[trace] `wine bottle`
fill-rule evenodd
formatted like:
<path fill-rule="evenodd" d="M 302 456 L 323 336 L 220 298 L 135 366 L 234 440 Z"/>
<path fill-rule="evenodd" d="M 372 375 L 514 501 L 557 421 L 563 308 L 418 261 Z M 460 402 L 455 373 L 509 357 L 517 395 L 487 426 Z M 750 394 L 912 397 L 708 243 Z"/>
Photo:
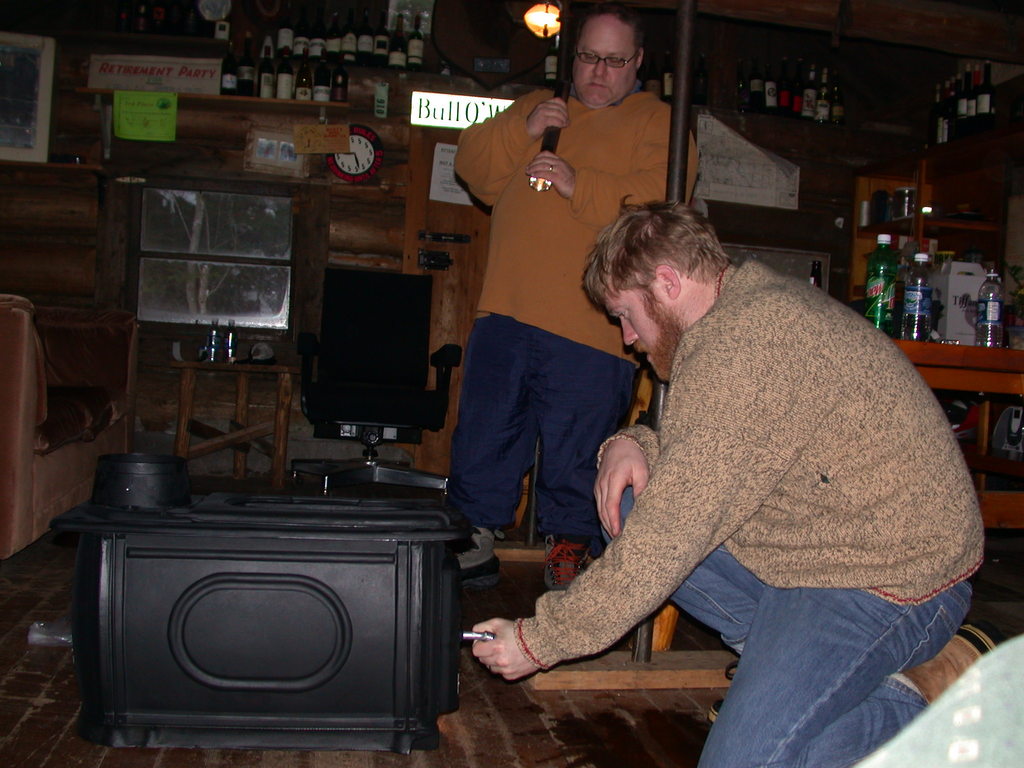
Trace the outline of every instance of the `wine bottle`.
<path fill-rule="evenodd" d="M 751 111 L 750 89 L 744 61 L 739 59 L 737 65 L 737 77 L 736 81 L 737 101 L 737 107 L 740 112 L 747 112 Z"/>
<path fill-rule="evenodd" d="M 778 113 L 778 83 L 773 75 L 770 63 L 765 66 L 764 90 L 765 108 L 765 112 L 772 114 Z"/>
<path fill-rule="evenodd" d="M 258 69 L 259 87 L 258 94 L 260 98 L 274 98 L 276 81 L 275 70 L 273 59 L 273 43 L 270 35 L 267 35 L 264 40 L 262 50 L 262 55 Z"/>
<path fill-rule="evenodd" d="M 818 260 L 814 260 L 812 263 L 809 278 L 809 282 L 812 286 L 820 288 L 822 287 L 823 278 L 822 267 L 822 262 Z"/>
<path fill-rule="evenodd" d="M 995 127 L 995 91 L 991 79 L 991 61 L 985 61 L 983 71 L 983 77 L 977 91 L 977 116 L 980 130 L 989 130 Z"/>
<path fill-rule="evenodd" d="M 326 58 L 321 58 L 313 72 L 313 82 L 312 97 L 313 101 L 322 102 L 329 102 L 332 84 L 332 72 Z"/>
<path fill-rule="evenodd" d="M 824 124 L 829 123 L 831 116 L 831 91 L 828 78 L 829 78 L 828 67 L 823 67 L 820 82 L 817 92 L 817 97 L 815 103 L 814 121 L 819 124 Z"/>
<path fill-rule="evenodd" d="M 372 57 L 371 62 L 373 66 L 384 67 L 388 66 L 388 56 L 390 41 L 390 37 L 387 26 L 387 16 L 388 12 L 385 7 L 380 13 L 378 25 L 374 31 L 373 42 Z"/>
<path fill-rule="evenodd" d="M 664 55 L 663 66 L 661 73 L 660 96 L 662 101 L 671 102 L 673 96 L 674 74 L 674 57 L 671 50 L 666 50 Z"/>
<path fill-rule="evenodd" d="M 764 74 L 760 66 L 758 58 L 754 56 L 748 82 L 749 86 L 749 99 L 750 111 L 755 112 L 761 112 L 765 111 L 765 83 Z"/>
<path fill-rule="evenodd" d="M 294 80 L 295 87 L 294 98 L 301 101 L 308 101 L 312 100 L 313 79 L 313 73 L 310 63 L 308 46 L 303 56 Z"/>
<path fill-rule="evenodd" d="M 709 79 L 705 56 L 703 53 L 698 56 L 698 62 L 693 75 L 693 86 L 692 90 L 691 103 L 695 105 L 707 105 L 708 101 Z"/>
<path fill-rule="evenodd" d="M 954 131 L 955 138 L 961 138 L 970 134 L 970 126 L 968 120 L 967 108 L 968 72 L 966 71 L 956 79 L 956 113 Z"/>
<path fill-rule="evenodd" d="M 777 113 L 788 117 L 792 112 L 792 83 L 790 77 L 790 70 L 791 64 L 788 57 L 783 57 L 780 66 L 780 75 L 777 88 Z"/>
<path fill-rule="evenodd" d="M 803 84 L 803 96 L 800 117 L 806 119 L 813 120 L 815 116 L 818 90 L 817 85 L 817 79 L 816 66 L 813 62 L 809 68 L 807 76 Z"/>
<path fill-rule="evenodd" d="M 324 19 L 325 13 L 325 7 L 321 6 L 316 9 L 314 22 L 311 28 L 309 39 L 309 51 L 311 60 L 317 62 L 324 58 L 326 51 L 327 30 Z"/>
<path fill-rule="evenodd" d="M 171 0 L 167 5 L 165 28 L 165 34 L 176 35 L 182 35 L 184 32 L 183 26 L 186 13 L 184 0 Z"/>
<path fill-rule="evenodd" d="M 374 32 L 370 22 L 370 12 L 369 7 L 364 7 L 363 14 L 363 19 L 357 33 L 356 63 L 360 66 L 367 66 L 371 65 L 373 61 L 374 39 Z"/>
<path fill-rule="evenodd" d="M 151 0 L 150 5 L 150 12 L 149 31 L 154 34 L 166 34 L 166 17 L 167 9 L 165 0 Z"/>
<path fill-rule="evenodd" d="M 115 28 L 115 32 L 122 33 L 127 33 L 132 31 L 132 4 L 131 0 L 119 0 L 116 9 Z"/>
<path fill-rule="evenodd" d="M 330 97 L 330 101 L 335 102 L 344 102 L 348 101 L 348 90 L 349 76 L 343 61 L 339 61 L 332 73 Z"/>
<path fill-rule="evenodd" d="M 278 28 L 276 42 L 276 53 L 278 57 L 284 59 L 290 57 L 292 53 L 294 38 L 294 31 L 291 20 L 291 3 L 289 2 L 281 22 Z"/>
<path fill-rule="evenodd" d="M 310 29 L 307 12 L 307 7 L 303 6 L 300 12 L 299 18 L 294 27 L 292 50 L 293 57 L 298 58 L 303 58 L 309 53 L 310 39 Z M 298 88 L 298 82 L 296 79 L 296 88 Z"/>
<path fill-rule="evenodd" d="M 559 43 L 559 35 L 556 34 L 551 37 L 551 41 L 544 61 L 544 82 L 546 86 L 553 87 L 557 80 L 558 73 Z"/>
<path fill-rule="evenodd" d="M 414 30 L 410 33 L 407 45 L 407 66 L 409 70 L 417 71 L 422 69 L 423 64 L 424 42 L 424 37 L 421 30 L 422 14 L 417 12 L 414 22 Z"/>
<path fill-rule="evenodd" d="M 390 39 L 388 51 L 388 66 L 393 69 L 401 70 L 405 70 L 407 66 L 407 43 L 404 31 L 404 16 L 400 13 L 397 17 L 395 29 Z"/>
<path fill-rule="evenodd" d="M 975 67 L 974 63 L 969 63 L 967 67 L 965 81 L 965 86 L 967 102 L 967 114 L 973 124 L 973 119 L 977 114 L 977 89 L 980 84 L 980 68 Z"/>
<path fill-rule="evenodd" d="M 795 74 L 792 83 L 791 112 L 791 116 L 796 117 L 800 117 L 803 110 L 803 59 L 798 57 L 795 66 Z"/>
<path fill-rule="evenodd" d="M 337 11 L 333 13 L 331 23 L 326 34 L 324 51 L 326 59 L 333 64 L 338 62 L 341 57 L 342 35 L 342 31 L 339 25 L 339 14 Z"/>
<path fill-rule="evenodd" d="M 275 88 L 275 95 L 277 99 L 293 99 L 294 83 L 295 80 L 293 68 L 288 57 L 283 57 L 278 60 Z"/>
<path fill-rule="evenodd" d="M 832 88 L 831 107 L 830 122 L 834 125 L 845 126 L 845 101 L 837 69 L 833 69 L 831 77 L 832 81 Z"/>
<path fill-rule="evenodd" d="M 253 96 L 255 92 L 256 69 L 254 60 L 251 54 L 251 46 L 252 42 L 251 33 L 247 32 L 244 39 L 242 55 L 238 62 L 237 69 L 237 94 L 240 96 Z"/>
<path fill-rule="evenodd" d="M 145 33 L 149 32 L 149 3 L 142 0 L 140 2 L 136 2 L 132 27 L 135 33 Z"/>
<path fill-rule="evenodd" d="M 182 34 L 186 36 L 196 36 L 200 34 L 202 23 L 202 19 L 194 2 L 187 2 L 182 23 Z"/>
<path fill-rule="evenodd" d="M 228 49 L 222 61 L 221 69 L 220 92 L 223 95 L 237 95 L 237 62 L 229 44 Z"/>

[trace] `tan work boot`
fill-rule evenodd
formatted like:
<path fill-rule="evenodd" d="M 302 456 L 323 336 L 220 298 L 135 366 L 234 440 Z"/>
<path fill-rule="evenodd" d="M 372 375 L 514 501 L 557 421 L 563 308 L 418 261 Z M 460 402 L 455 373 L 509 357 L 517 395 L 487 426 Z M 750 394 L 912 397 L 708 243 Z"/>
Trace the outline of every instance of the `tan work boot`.
<path fill-rule="evenodd" d="M 936 656 L 920 665 L 903 671 L 902 675 L 911 681 L 928 703 L 933 702 L 972 664 L 984 653 L 994 648 L 1000 636 L 998 632 L 992 628 L 969 624 L 964 624 L 959 628 L 954 636 Z"/>

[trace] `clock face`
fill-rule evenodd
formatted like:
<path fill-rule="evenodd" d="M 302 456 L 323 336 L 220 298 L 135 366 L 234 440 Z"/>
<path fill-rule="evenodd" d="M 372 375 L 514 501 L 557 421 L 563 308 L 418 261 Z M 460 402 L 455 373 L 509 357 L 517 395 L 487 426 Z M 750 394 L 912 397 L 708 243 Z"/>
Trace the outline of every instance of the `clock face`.
<path fill-rule="evenodd" d="M 351 151 L 347 153 L 338 153 L 327 156 L 327 164 L 331 171 L 340 178 L 351 183 L 365 182 L 377 173 L 383 162 L 383 146 L 377 134 L 369 127 L 358 125 L 350 125 L 349 146 Z"/>
<path fill-rule="evenodd" d="M 198 0 L 197 4 L 197 8 L 201 16 L 208 21 L 220 21 L 226 19 L 230 13 L 232 6 L 232 0 Z"/>

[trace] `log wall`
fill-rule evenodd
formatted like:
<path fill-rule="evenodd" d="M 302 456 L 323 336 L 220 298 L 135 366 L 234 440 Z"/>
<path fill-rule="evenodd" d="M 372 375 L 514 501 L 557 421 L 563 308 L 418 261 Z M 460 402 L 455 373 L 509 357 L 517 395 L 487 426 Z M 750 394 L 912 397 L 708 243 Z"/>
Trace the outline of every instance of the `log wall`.
<path fill-rule="evenodd" d="M 322 271 L 330 264 L 415 272 L 415 231 L 426 208 L 408 197 L 429 171 L 429 153 L 415 143 L 408 121 L 409 95 L 414 89 L 467 93 L 486 93 L 467 77 L 364 69 L 351 71 L 349 108 L 329 110 L 328 119 L 370 125 L 383 140 L 385 157 L 381 171 L 367 184 L 349 185 L 331 176 L 320 157 L 314 159 L 308 179 L 245 172 L 245 145 L 251 127 L 288 128 L 296 121 L 317 122 L 316 109 L 246 104 L 229 100 L 181 100 L 177 141 L 165 144 L 113 140 L 105 158 L 98 109 L 109 103 L 109 95 L 85 92 L 88 57 L 91 53 L 159 53 L 153 46 L 173 47 L 181 55 L 219 57 L 217 43 L 165 38 L 157 42 L 143 37 L 67 31 L 59 36 L 60 56 L 53 151 L 82 157 L 82 167 L 0 164 L 0 291 L 23 293 L 38 302 L 133 307 L 129 254 L 133 194 L 138 179 L 227 180 L 276 185 L 293 196 L 295 216 L 294 326 L 288 334 L 243 334 L 243 345 L 262 339 L 273 344 L 280 362 L 295 363 L 294 340 L 298 331 L 319 329 Z M 755 143 L 801 166 L 800 209 L 791 211 L 711 203 L 711 217 L 724 241 L 823 251 L 833 254 L 832 292 L 844 296 L 850 237 L 836 221 L 850 219 L 854 168 L 920 148 L 924 138 L 923 116 L 932 83 L 955 72 L 953 57 L 861 41 L 843 41 L 838 49 L 830 48 L 830 34 L 702 17 L 698 20 L 697 49 L 707 54 L 712 73 L 711 112 Z M 736 57 L 759 55 L 764 62 L 807 51 L 839 61 L 847 89 L 848 126 L 836 129 L 764 115 L 741 115 L 734 110 L 733 88 Z M 200 340 L 187 329 L 145 326 L 141 333 L 139 425 L 143 432 L 166 436 L 173 428 L 177 398 L 176 377 L 166 365 L 174 340 L 190 353 Z M 435 283 L 446 337 L 467 334 L 483 264 Z M 204 395 L 204 406 L 214 418 L 230 418 L 234 397 L 225 382 Z M 372 94 L 379 79 L 390 83 L 390 113 L 384 120 L 373 116 Z M 445 471 L 447 432 L 428 438 L 430 468 Z M 649 33 L 652 60 L 666 46 L 664 17 L 652 12 Z M 503 86 L 485 94 L 512 98 L 538 85 L 534 82 Z M 473 248 L 458 252 L 459 258 L 482 259 L 486 240 L 479 232 Z M 253 402 L 268 408 L 272 396 L 254 384 Z M 913 91 L 898 93 L 891 72 L 900 72 Z M 296 403 L 292 432 L 306 428 Z"/>

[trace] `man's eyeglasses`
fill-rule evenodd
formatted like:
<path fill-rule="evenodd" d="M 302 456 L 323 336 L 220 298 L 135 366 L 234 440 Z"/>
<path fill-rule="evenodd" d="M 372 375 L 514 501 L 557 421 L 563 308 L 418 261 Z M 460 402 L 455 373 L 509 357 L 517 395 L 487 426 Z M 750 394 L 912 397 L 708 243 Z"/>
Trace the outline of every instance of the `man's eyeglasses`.
<path fill-rule="evenodd" d="M 625 58 L 614 56 L 601 57 L 591 52 L 577 50 L 575 53 L 576 57 L 583 63 L 589 65 L 595 65 L 603 61 L 609 68 L 623 68 L 626 64 L 635 59 L 639 53 L 638 49 L 630 58 Z"/>

